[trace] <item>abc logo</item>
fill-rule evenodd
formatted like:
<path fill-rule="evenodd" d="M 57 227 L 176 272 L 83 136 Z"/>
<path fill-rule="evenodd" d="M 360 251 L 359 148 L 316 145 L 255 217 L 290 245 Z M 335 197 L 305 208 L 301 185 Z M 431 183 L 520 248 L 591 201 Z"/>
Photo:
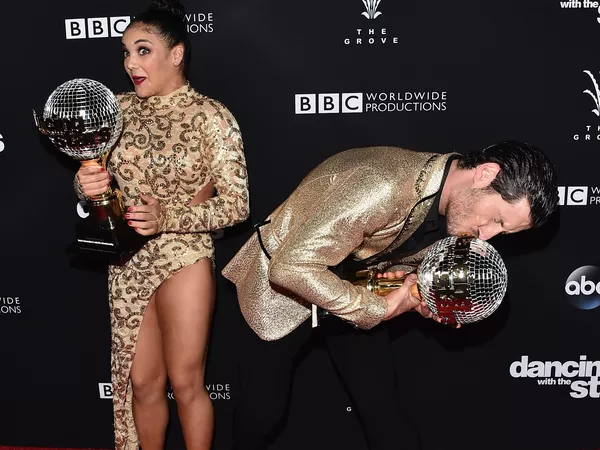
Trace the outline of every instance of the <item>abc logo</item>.
<path fill-rule="evenodd" d="M 5 149 L 5 145 L 2 140 L 3 138 L 2 134 L 0 134 L 0 152 L 1 152 Z"/>
<path fill-rule="evenodd" d="M 594 309 L 600 305 L 600 268 L 593 266 L 584 266 L 573 271 L 567 280 L 565 287 L 565 291 L 571 304 L 579 309 L 586 310 Z"/>
<path fill-rule="evenodd" d="M 82 201 L 78 203 L 77 204 L 77 215 L 83 219 L 87 218 L 89 216 L 89 212 L 87 210 L 86 206 L 87 206 L 86 202 Z"/>

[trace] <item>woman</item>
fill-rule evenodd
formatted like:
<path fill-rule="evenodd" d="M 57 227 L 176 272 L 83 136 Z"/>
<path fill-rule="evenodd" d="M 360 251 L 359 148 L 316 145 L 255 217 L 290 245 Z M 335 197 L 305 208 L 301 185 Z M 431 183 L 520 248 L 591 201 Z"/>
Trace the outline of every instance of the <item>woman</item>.
<path fill-rule="evenodd" d="M 168 407 L 165 387 L 168 376 L 175 397 L 186 446 L 188 450 L 210 448 L 213 429 L 213 409 L 204 383 L 205 363 L 215 288 L 211 231 L 245 220 L 249 211 L 246 168 L 241 135 L 234 117 L 222 104 L 197 93 L 185 80 L 190 51 L 182 7 L 176 0 L 165 4 L 153 4 L 148 11 L 135 17 L 123 35 L 124 67 L 135 86 L 135 92 L 118 96 L 124 112 L 124 128 L 122 137 L 108 160 L 108 173 L 99 167 L 80 168 L 75 185 L 81 198 L 104 192 L 114 175 L 122 191 L 127 210 L 128 224 L 140 234 L 152 237 L 132 258 L 122 265 L 109 266 L 109 290 L 112 336 L 112 373 L 116 449 L 138 449 L 138 443 L 144 450 L 163 449 L 168 418 Z M 212 198 L 213 182 L 217 195 Z"/>

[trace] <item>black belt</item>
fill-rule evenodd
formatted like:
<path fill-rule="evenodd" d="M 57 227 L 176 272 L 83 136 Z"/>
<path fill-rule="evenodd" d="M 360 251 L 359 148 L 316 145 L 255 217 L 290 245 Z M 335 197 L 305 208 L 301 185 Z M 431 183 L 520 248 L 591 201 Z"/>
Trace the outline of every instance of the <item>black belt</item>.
<path fill-rule="evenodd" d="M 255 231 L 256 231 L 260 247 L 265 255 L 270 261 L 271 257 L 271 256 L 264 245 L 260 231 L 260 227 L 270 223 L 271 221 L 272 220 L 268 219 L 264 221 L 256 224 L 254 226 Z"/>

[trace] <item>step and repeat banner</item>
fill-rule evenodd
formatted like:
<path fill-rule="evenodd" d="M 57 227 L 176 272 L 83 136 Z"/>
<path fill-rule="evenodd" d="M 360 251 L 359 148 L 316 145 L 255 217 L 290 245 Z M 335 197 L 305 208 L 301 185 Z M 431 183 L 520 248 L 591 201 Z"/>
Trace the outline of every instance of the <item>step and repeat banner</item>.
<path fill-rule="evenodd" d="M 450 2 L 443 0 L 330 0 L 326 1 L 222 0 L 186 0 L 187 20 L 193 48 L 190 81 L 197 91 L 224 102 L 241 126 L 249 172 L 251 216 L 247 222 L 214 234 L 219 272 L 250 235 L 252 227 L 287 197 L 308 171 L 328 156 L 352 147 L 388 145 L 430 152 L 468 151 L 505 139 L 525 140 L 547 151 L 559 169 L 561 209 L 545 228 L 493 239 L 509 270 L 508 295 L 496 314 L 482 322 L 454 331 L 415 317 L 399 317 L 393 327 L 399 382 L 406 388 L 403 400 L 421 432 L 424 450 L 590 450 L 600 448 L 597 415 L 600 393 L 600 240 L 597 229 L 600 218 L 600 6 L 598 1 L 512 0 Z M 32 109 L 40 111 L 51 92 L 66 80 L 83 77 L 100 81 L 116 93 L 133 90 L 123 69 L 120 35 L 133 16 L 148 6 L 142 0 L 89 2 L 28 0 L 3 4 L 0 18 L 2 95 L 0 99 L 0 261 L 0 387 L 1 408 L 0 445 L 106 448 L 113 447 L 110 371 L 110 337 L 105 265 L 74 259 L 67 249 L 74 239 L 75 224 L 87 213 L 71 188 L 77 165 L 42 139 L 33 123 Z M 299 365 L 287 424 L 272 449 L 366 449 L 356 416 L 324 350 L 317 347 Z M 206 381 L 216 414 L 214 449 L 230 449 L 232 412 L 238 395 L 237 362 L 242 321 L 233 286 L 220 276 Z M 184 448 L 172 391 L 167 387 L 172 419 L 166 447 Z M 386 395 L 374 384 L 371 395 Z"/>

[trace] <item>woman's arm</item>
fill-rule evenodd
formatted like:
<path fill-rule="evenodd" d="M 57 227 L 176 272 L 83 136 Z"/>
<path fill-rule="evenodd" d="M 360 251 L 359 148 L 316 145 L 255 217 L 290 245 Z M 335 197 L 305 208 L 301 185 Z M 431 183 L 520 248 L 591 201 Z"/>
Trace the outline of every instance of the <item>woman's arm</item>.
<path fill-rule="evenodd" d="M 204 123 L 203 144 L 205 149 L 209 154 L 211 177 L 217 195 L 197 204 L 193 200 L 190 204 L 182 206 L 163 205 L 163 223 L 160 231 L 185 233 L 192 232 L 207 232 L 233 225 L 246 219 L 249 214 L 249 204 L 248 181 L 242 137 L 237 122 L 231 113 L 223 106 L 217 103 L 213 103 L 215 109 L 207 118 Z"/>

